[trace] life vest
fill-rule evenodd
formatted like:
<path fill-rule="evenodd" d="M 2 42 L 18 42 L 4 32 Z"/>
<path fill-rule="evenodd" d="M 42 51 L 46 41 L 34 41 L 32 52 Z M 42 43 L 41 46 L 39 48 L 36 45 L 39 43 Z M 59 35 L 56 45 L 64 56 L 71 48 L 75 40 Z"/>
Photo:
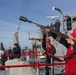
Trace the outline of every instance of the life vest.
<path fill-rule="evenodd" d="M 51 53 L 49 54 L 53 54 L 53 52 L 52 45 L 50 43 L 50 47 L 46 47 L 46 52 Z"/>
<path fill-rule="evenodd" d="M 73 54 L 73 53 L 75 53 L 74 49 L 73 49 L 73 47 L 71 46 L 68 48 L 65 58 L 67 58 L 67 60 L 66 60 L 66 64 L 65 64 L 65 72 L 66 72 L 66 75 L 68 75 L 68 74 L 70 75 L 71 73 L 75 73 L 76 74 L 76 54 Z M 68 56 L 70 56 L 71 54 L 72 56 L 70 58 Z M 73 55 L 72 55 L 73 54 Z"/>

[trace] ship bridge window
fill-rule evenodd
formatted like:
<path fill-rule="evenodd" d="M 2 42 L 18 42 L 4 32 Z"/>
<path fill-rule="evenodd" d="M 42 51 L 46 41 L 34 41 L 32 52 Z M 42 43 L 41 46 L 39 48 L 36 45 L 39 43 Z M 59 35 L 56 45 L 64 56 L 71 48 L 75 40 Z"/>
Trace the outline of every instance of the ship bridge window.
<path fill-rule="evenodd" d="M 75 22 L 76 22 L 76 17 L 72 18 L 72 21 Z"/>

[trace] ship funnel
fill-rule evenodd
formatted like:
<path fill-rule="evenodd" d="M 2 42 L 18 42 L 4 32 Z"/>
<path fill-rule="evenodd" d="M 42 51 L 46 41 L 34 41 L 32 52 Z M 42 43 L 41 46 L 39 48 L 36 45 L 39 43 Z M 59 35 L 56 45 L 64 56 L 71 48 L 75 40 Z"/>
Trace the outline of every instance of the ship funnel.
<path fill-rule="evenodd" d="M 12 34 L 14 42 L 14 43 L 18 43 L 19 44 L 18 32 Z"/>

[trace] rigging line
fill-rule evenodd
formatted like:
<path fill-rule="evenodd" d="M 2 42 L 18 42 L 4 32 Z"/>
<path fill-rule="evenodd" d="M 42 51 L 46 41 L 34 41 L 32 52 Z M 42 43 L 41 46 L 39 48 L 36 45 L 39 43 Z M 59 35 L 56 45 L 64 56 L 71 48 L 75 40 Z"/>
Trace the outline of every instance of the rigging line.
<path fill-rule="evenodd" d="M 26 7 L 25 13 L 25 15 L 27 11 L 31 2 L 31 0 L 28 0 L 28 3 Z"/>
<path fill-rule="evenodd" d="M 21 21 L 19 21 L 19 25 L 17 29 L 17 33 L 19 30 L 21 25 Z"/>
<path fill-rule="evenodd" d="M 19 25 L 17 29 L 17 33 L 19 31 L 21 23 L 20 19 L 19 21 Z M 23 1 L 21 7 L 22 5 L 21 9 L 22 7 L 20 15 L 22 14 L 23 6 L 24 0 Z"/>
<path fill-rule="evenodd" d="M 24 7 L 23 14 L 27 13 L 26 12 L 26 9 L 28 4 L 28 0 L 26 0 L 25 4 L 24 2 L 24 6 L 23 9 Z"/>
<path fill-rule="evenodd" d="M 27 11 L 28 8 L 30 3 L 30 0 L 28 1 L 26 0 L 26 3 L 25 0 L 23 0 L 22 4 L 22 8 L 20 16 L 21 14 L 22 16 L 22 12 L 26 11 Z M 21 23 L 21 21 L 19 21 L 19 25 L 17 31 L 19 31 Z M 27 7 L 26 8 L 26 9 L 23 8 Z M 26 13 L 27 12 L 25 12 L 25 13 Z"/>
<path fill-rule="evenodd" d="M 22 5 L 21 14 L 19 15 L 22 15 L 24 8 L 25 0 L 23 0 Z"/>
<path fill-rule="evenodd" d="M 22 11 L 24 15 L 28 9 L 30 2 L 30 0 L 26 0 L 26 2 L 24 2 L 23 9 Z"/>
<path fill-rule="evenodd" d="M 22 5 L 21 9 L 22 7 L 20 15 L 22 15 L 22 13 L 24 9 L 25 0 L 23 0 Z M 21 23 L 20 19 L 19 21 L 19 25 L 17 29 L 17 33 L 19 31 Z M 26 3 L 27 3 L 27 2 L 26 1 Z"/>

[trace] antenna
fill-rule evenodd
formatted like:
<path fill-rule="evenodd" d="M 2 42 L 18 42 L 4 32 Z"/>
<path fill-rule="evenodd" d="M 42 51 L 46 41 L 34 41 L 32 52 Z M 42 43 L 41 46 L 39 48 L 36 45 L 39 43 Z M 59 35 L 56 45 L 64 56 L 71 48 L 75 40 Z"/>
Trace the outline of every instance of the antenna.
<path fill-rule="evenodd" d="M 47 16 L 47 18 L 51 18 L 53 23 L 54 23 L 54 19 L 57 17 L 60 17 L 58 16 Z"/>
<path fill-rule="evenodd" d="M 28 31 L 28 39 L 30 39 L 30 31 Z"/>
<path fill-rule="evenodd" d="M 58 16 L 47 16 L 47 18 L 52 18 L 53 19 L 57 17 L 60 17 Z"/>

